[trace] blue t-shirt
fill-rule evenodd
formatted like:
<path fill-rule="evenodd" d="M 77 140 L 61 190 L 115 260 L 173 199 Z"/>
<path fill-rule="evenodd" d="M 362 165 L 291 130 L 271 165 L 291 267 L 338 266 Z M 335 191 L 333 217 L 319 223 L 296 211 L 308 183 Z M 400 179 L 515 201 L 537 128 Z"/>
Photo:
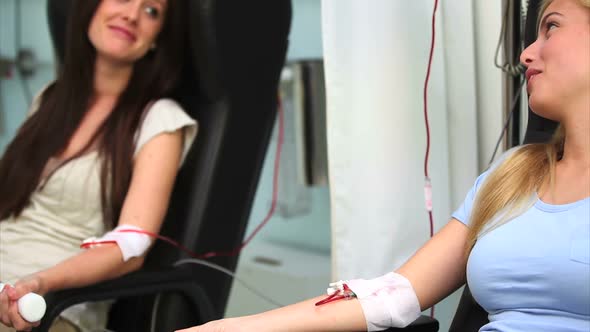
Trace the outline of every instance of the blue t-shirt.
<path fill-rule="evenodd" d="M 489 314 L 490 323 L 485 325 L 480 331 L 518 332 L 590 332 L 590 197 L 570 204 L 560 205 L 553 205 L 542 202 L 535 194 L 532 198 L 534 205 L 519 216 L 481 236 L 476 243 L 469 257 L 467 267 L 467 281 L 474 298 Z M 468 225 L 475 196 L 489 172 L 480 175 L 460 208 L 452 214 L 454 218 Z"/>

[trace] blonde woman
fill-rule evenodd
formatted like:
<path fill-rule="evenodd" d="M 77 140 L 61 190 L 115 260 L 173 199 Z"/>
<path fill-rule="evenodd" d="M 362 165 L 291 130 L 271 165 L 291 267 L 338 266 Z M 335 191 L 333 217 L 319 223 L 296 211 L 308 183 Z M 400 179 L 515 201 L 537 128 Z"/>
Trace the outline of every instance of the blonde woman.
<path fill-rule="evenodd" d="M 450 222 L 397 271 L 373 280 L 353 280 L 345 282 L 353 292 L 346 289 L 340 292 L 356 298 L 314 306 L 322 297 L 261 314 L 212 322 L 183 332 L 262 331 L 379 331 L 389 326 L 400 327 L 409 324 L 425 309 L 440 301 L 467 281 L 476 300 L 489 314 L 489 323 L 479 331 L 590 332 L 590 14 L 590 0 L 555 0 L 543 2 L 540 14 L 537 40 L 522 53 L 521 61 L 527 68 L 529 103 L 532 109 L 541 116 L 560 122 L 560 127 L 551 143 L 527 145 L 506 154 L 501 162 L 479 177 L 460 208 L 454 213 Z"/>

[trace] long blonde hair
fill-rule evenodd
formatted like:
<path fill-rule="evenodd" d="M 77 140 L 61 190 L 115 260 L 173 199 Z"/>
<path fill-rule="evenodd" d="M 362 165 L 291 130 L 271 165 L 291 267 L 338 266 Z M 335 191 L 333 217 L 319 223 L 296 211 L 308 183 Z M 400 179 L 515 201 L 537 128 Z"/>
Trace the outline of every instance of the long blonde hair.
<path fill-rule="evenodd" d="M 565 129 L 560 125 L 549 143 L 525 145 L 514 152 L 493 171 L 489 175 L 478 192 L 473 206 L 467 245 L 467 253 L 470 252 L 478 238 L 500 225 L 523 213 L 530 205 L 533 194 L 538 192 L 548 179 L 550 191 L 554 187 L 555 169 L 556 162 L 562 157 L 565 138 Z M 540 7 L 538 21 L 552 1 L 553 0 L 543 0 Z M 590 0 L 577 0 L 584 6 L 590 8 Z"/>
<path fill-rule="evenodd" d="M 553 187 L 555 168 L 555 164 L 562 154 L 565 134 L 563 127 L 559 126 L 549 143 L 524 145 L 509 156 L 494 170 L 488 176 L 478 191 L 472 210 L 467 246 L 468 252 L 471 250 L 478 238 L 498 226 L 512 219 L 522 213 L 528 207 L 532 197 L 541 187 L 548 177 L 550 182 L 550 188 Z"/>

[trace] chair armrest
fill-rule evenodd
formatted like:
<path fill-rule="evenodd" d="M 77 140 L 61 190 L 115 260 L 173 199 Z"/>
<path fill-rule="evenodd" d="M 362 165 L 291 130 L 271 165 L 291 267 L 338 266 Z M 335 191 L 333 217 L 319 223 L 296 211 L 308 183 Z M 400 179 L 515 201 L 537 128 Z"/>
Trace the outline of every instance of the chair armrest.
<path fill-rule="evenodd" d="M 86 287 L 71 289 L 48 293 L 44 297 L 47 304 L 47 311 L 39 327 L 35 328 L 33 332 L 44 332 L 48 331 L 55 318 L 64 310 L 73 305 L 85 302 L 92 302 L 117 299 L 118 298 L 154 294 L 165 292 L 176 292 L 184 295 L 190 300 L 200 316 L 202 321 L 208 321 L 218 318 L 214 311 L 213 305 L 207 294 L 198 283 L 198 275 L 195 269 L 191 269 L 190 266 L 180 266 L 178 267 L 170 267 L 155 271 L 142 270 L 128 274 L 122 277 Z"/>
<path fill-rule="evenodd" d="M 381 332 L 402 332 L 400 331 L 407 332 L 437 332 L 439 329 L 439 322 L 435 319 L 428 316 L 422 315 L 412 323 L 408 326 L 404 328 L 390 328 Z"/>

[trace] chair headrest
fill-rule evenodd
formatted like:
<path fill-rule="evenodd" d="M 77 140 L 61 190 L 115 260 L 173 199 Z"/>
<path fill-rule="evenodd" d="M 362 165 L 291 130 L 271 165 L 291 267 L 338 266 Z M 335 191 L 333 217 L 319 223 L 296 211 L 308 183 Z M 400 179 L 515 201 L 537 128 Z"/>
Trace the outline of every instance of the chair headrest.
<path fill-rule="evenodd" d="M 528 3 L 526 20 L 525 27 L 524 41 L 525 47 L 531 44 L 536 40 L 537 34 L 537 18 L 540 5 L 542 1 L 536 0 L 530 0 Z"/>

